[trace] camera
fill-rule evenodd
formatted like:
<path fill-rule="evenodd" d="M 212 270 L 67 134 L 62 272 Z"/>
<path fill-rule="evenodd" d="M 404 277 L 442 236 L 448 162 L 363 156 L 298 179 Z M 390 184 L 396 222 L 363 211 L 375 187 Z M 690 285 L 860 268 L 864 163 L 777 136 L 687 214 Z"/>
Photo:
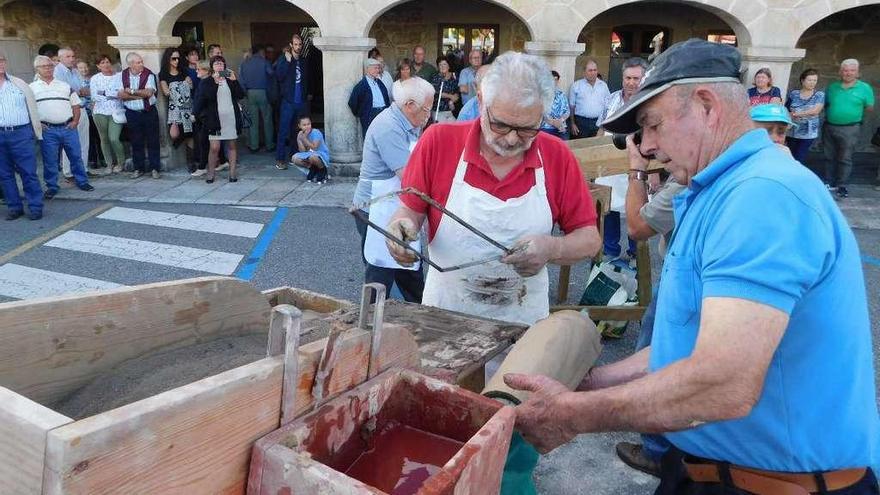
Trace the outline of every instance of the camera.
<path fill-rule="evenodd" d="M 612 140 L 613 144 L 617 149 L 622 150 L 627 150 L 626 134 L 612 134 Z M 642 130 L 640 129 L 632 134 L 634 144 L 638 147 L 641 143 L 642 139 Z M 654 154 L 648 155 L 645 154 L 640 152 L 644 158 L 649 160 L 655 158 Z"/>
<path fill-rule="evenodd" d="M 219 70 L 218 75 L 221 77 L 227 78 L 228 77 L 231 75 L 231 71 L 227 69 L 225 69 L 220 71 Z"/>

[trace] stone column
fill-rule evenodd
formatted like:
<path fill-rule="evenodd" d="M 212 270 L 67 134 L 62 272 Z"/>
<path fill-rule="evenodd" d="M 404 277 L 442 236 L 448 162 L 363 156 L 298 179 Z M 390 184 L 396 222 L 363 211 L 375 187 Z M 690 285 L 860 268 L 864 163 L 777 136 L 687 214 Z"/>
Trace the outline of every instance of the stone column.
<path fill-rule="evenodd" d="M 361 162 L 362 137 L 358 122 L 350 110 L 347 104 L 352 88 L 363 76 L 363 64 L 368 50 L 376 45 L 375 39 L 356 37 L 318 37 L 313 39 L 314 45 L 323 52 L 324 119 L 326 127 L 325 132 L 332 162 L 336 163 L 351 164 Z"/>
<path fill-rule="evenodd" d="M 744 73 L 743 82 L 746 87 L 751 87 L 753 82 L 755 73 L 762 67 L 766 67 L 770 69 L 773 76 L 773 84 L 781 89 L 784 101 L 787 93 L 792 64 L 800 60 L 805 56 L 806 50 L 797 48 L 785 47 L 755 46 L 745 46 L 740 49 L 742 56 Z"/>
<path fill-rule="evenodd" d="M 164 51 L 167 47 L 178 47 L 181 43 L 181 38 L 173 36 L 158 36 L 149 35 L 145 36 L 108 36 L 108 44 L 119 50 L 122 68 L 127 68 L 125 59 L 129 52 L 136 52 L 143 58 L 145 66 L 156 74 L 158 85 L 158 74 L 161 69 L 161 58 Z M 176 151 L 172 148 L 167 128 L 164 124 L 167 117 L 167 101 L 161 91 L 157 91 L 157 106 L 160 122 L 160 154 L 163 170 L 167 171 L 173 168 L 186 166 L 185 151 L 185 146 L 180 146 Z"/>
<path fill-rule="evenodd" d="M 541 56 L 545 59 L 552 70 L 556 70 L 560 75 L 561 89 L 567 91 L 569 86 L 576 80 L 576 58 L 584 53 L 585 43 L 550 41 L 530 41 L 525 44 L 526 52 L 535 55 Z"/>

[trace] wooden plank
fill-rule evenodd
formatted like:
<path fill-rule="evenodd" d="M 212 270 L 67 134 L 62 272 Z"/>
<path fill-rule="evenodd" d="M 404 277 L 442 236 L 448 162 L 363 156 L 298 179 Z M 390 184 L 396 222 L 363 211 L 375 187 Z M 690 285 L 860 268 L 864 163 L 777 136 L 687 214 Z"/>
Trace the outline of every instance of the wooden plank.
<path fill-rule="evenodd" d="M 72 422 L 72 419 L 57 413 L 10 390 L 0 387 L 0 485 L 3 493 L 14 494 L 40 494 L 42 489 L 47 433 L 52 429 Z"/>
<path fill-rule="evenodd" d="M 353 303 L 349 301 L 302 289 L 284 286 L 263 291 L 264 296 L 269 300 L 271 306 L 276 306 L 282 304 L 290 304 L 302 310 L 310 310 L 322 313 L 330 313 L 340 309 L 352 307 Z"/>
<path fill-rule="evenodd" d="M 650 305 L 652 294 L 652 274 L 650 253 L 647 241 L 640 241 L 637 245 L 637 257 L 636 255 L 637 269 L 636 277 L 637 279 L 637 293 L 639 304 L 646 307 Z"/>
<path fill-rule="evenodd" d="M 387 324 L 396 324 L 407 328 L 415 338 L 420 350 L 423 373 L 429 375 L 456 382 L 469 376 L 510 345 L 527 330 L 528 326 L 522 324 L 481 318 L 465 314 L 417 304 L 394 300 L 387 300 L 385 306 L 384 320 Z M 356 322 L 358 318 L 359 308 L 353 307 L 332 318 L 343 322 Z"/>
<path fill-rule="evenodd" d="M 270 307 L 264 296 L 246 282 L 227 277 L 207 277 L 117 289 L 97 294 L 72 296 L 0 304 L 0 384 L 43 404 L 49 404 L 62 398 L 118 364 L 161 348 L 170 349 L 216 338 L 268 332 Z"/>
<path fill-rule="evenodd" d="M 279 427 L 282 367 L 281 356 L 264 359 L 193 383 L 53 430 L 49 433 L 46 457 L 47 468 L 44 488 L 46 494 L 165 493 L 242 493 L 245 486 L 251 447 L 256 440 Z"/>
<path fill-rule="evenodd" d="M 627 151 L 623 150 L 619 150 L 612 144 L 601 144 L 601 145 L 572 149 L 572 152 L 578 160 L 582 172 L 585 178 L 591 181 L 599 177 L 626 173 L 630 167 L 629 159 Z"/>

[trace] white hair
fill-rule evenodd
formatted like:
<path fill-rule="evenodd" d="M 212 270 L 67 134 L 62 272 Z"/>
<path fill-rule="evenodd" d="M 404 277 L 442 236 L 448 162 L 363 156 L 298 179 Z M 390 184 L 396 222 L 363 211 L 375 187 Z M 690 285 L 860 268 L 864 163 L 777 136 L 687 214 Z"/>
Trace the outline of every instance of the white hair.
<path fill-rule="evenodd" d="M 34 59 L 33 64 L 34 68 L 35 68 L 42 65 L 48 65 L 53 64 L 53 62 L 50 57 L 43 55 L 37 55 Z"/>
<path fill-rule="evenodd" d="M 514 52 L 508 52 L 496 58 L 488 72 L 483 78 L 481 84 L 482 102 L 484 106 L 490 106 L 498 95 L 502 93 L 516 100 L 521 107 L 527 107 L 537 104 L 542 104 L 544 114 L 549 113 L 555 96 L 556 86 L 549 67 L 543 59 L 537 56 Z"/>
<path fill-rule="evenodd" d="M 70 53 L 71 55 L 75 55 L 75 53 L 73 49 L 69 47 L 63 47 L 58 50 L 57 55 L 60 56 L 64 53 Z"/>
<path fill-rule="evenodd" d="M 126 64 L 130 66 L 131 64 L 132 59 L 136 57 L 142 58 L 142 57 L 139 53 L 135 52 L 129 52 L 126 56 L 125 58 Z"/>
<path fill-rule="evenodd" d="M 853 66 L 857 68 L 860 66 L 858 59 L 850 58 L 846 59 L 841 62 L 840 67 L 842 68 L 846 66 Z"/>
<path fill-rule="evenodd" d="M 392 87 L 393 98 L 396 105 L 401 108 L 409 101 L 414 101 L 423 106 L 425 100 L 434 96 L 435 92 L 435 88 L 427 81 L 419 77 L 413 77 L 403 81 L 396 81 Z"/>

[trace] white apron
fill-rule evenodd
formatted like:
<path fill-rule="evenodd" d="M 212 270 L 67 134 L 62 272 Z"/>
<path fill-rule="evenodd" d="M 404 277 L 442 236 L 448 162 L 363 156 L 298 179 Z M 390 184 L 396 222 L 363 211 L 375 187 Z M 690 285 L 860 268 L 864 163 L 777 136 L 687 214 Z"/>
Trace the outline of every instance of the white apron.
<path fill-rule="evenodd" d="M 364 257 L 369 264 L 380 267 L 411 270 L 415 271 L 421 268 L 419 260 L 415 262 L 411 267 L 406 267 L 399 264 L 392 258 L 386 244 L 386 238 L 374 229 L 368 226 L 364 246 Z M 383 228 L 387 226 L 391 218 L 401 204 L 399 197 L 395 196 L 386 198 L 370 205 L 368 218 L 373 223 Z M 392 178 L 383 180 L 371 180 L 371 200 L 401 189 L 401 179 L 395 174 Z M 409 245 L 420 252 L 421 242 L 418 240 L 413 242 Z M 416 141 L 410 141 L 409 146 L 409 152 L 413 151 Z"/>
<path fill-rule="evenodd" d="M 497 261 L 443 274 L 429 267 L 423 297 L 423 304 L 479 316 L 530 325 L 549 315 L 549 280 L 546 266 L 535 276 L 523 278 L 509 265 Z M 462 154 L 454 177 L 446 207 L 465 221 L 507 247 L 512 247 L 516 241 L 527 235 L 551 235 L 553 225 L 552 214 L 547 197 L 543 160 L 538 152 L 541 167 L 535 169 L 535 185 L 523 196 L 503 201 L 482 190 L 468 185 L 464 180 L 467 164 Z M 431 260 L 442 266 L 452 266 L 501 254 L 500 250 L 472 233 L 453 220 L 444 216 L 428 248 Z"/>

